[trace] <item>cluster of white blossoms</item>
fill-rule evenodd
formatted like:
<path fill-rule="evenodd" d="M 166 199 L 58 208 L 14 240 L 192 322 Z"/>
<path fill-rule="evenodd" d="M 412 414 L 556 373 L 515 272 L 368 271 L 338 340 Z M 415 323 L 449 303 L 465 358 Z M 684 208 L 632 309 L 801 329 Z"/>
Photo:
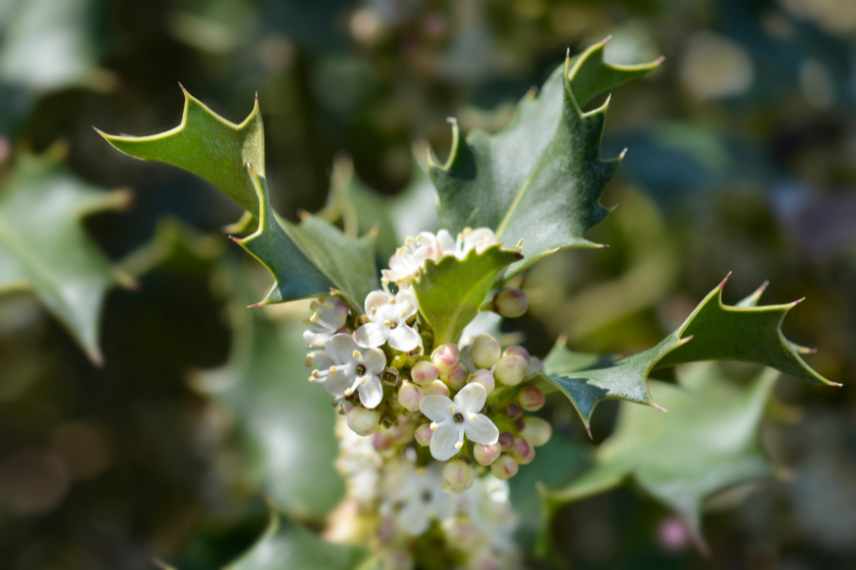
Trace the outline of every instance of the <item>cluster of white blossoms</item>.
<path fill-rule="evenodd" d="M 491 334 L 478 334 L 461 341 L 433 346 L 433 332 L 423 322 L 413 284 L 426 263 L 452 256 L 462 259 L 499 244 L 491 229 L 465 229 L 455 239 L 446 231 L 424 232 L 405 241 L 382 272 L 383 289 L 368 293 L 360 312 L 333 294 L 313 301 L 304 340 L 309 350 L 306 360 L 311 382 L 321 384 L 333 397 L 344 419 L 339 430 L 342 453 L 338 465 L 348 484 L 348 496 L 376 521 L 376 539 L 402 563 L 390 568 L 407 568 L 405 541 L 439 531 L 453 550 L 468 541 L 466 560 L 485 563 L 458 565 L 462 568 L 505 568 L 496 560 L 511 559 L 505 551 L 513 541 L 495 525 L 513 525 L 505 481 L 535 457 L 535 448 L 548 442 L 552 431 L 547 421 L 530 414 L 544 406 L 544 395 L 535 382 L 541 371 L 540 361 L 520 346 L 503 347 Z M 520 317 L 527 309 L 526 295 L 518 289 L 504 288 L 493 297 L 493 309 L 503 317 Z"/>

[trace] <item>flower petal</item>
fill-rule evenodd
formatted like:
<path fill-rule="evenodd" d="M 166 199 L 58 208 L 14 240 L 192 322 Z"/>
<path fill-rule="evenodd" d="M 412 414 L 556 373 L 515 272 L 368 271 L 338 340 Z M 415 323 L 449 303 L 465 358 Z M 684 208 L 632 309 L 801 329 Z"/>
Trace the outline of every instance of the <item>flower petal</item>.
<path fill-rule="evenodd" d="M 354 360 L 353 355 L 356 345 L 351 335 L 342 333 L 334 335 L 325 345 L 325 350 L 336 363 L 341 364 L 351 363 Z"/>
<path fill-rule="evenodd" d="M 396 294 L 395 301 L 397 310 L 401 320 L 405 320 L 415 314 L 418 308 L 418 301 L 413 288 L 407 287 L 402 289 Z"/>
<path fill-rule="evenodd" d="M 379 379 L 377 376 L 364 376 L 360 378 L 360 384 L 358 390 L 360 401 L 366 409 L 374 409 L 381 403 L 383 396 L 383 388 Z"/>
<path fill-rule="evenodd" d="M 458 453 L 463 442 L 464 434 L 463 430 L 459 427 L 451 422 L 448 422 L 440 424 L 433 434 L 430 441 L 430 451 L 433 458 L 439 461 L 446 461 Z"/>
<path fill-rule="evenodd" d="M 398 525 L 404 532 L 413 536 L 422 534 L 428 527 L 430 514 L 425 506 L 415 500 L 408 502 L 399 514 L 397 518 Z"/>
<path fill-rule="evenodd" d="M 322 351 L 312 351 L 307 354 L 305 361 L 307 368 L 315 370 L 325 370 L 334 364 L 329 355 Z"/>
<path fill-rule="evenodd" d="M 386 357 L 382 350 L 374 348 L 363 350 L 362 355 L 362 362 L 368 372 L 376 375 L 383 371 L 386 365 Z"/>
<path fill-rule="evenodd" d="M 338 398 L 344 397 L 346 392 L 351 387 L 354 382 L 354 377 L 346 372 L 349 370 L 345 367 L 335 367 L 330 369 L 324 378 L 320 382 L 330 394 Z"/>
<path fill-rule="evenodd" d="M 484 406 L 487 396 L 487 391 L 480 383 L 469 383 L 458 392 L 454 399 L 458 410 L 465 413 L 476 413 L 481 411 Z"/>
<path fill-rule="evenodd" d="M 487 445 L 491 445 L 497 442 L 499 435 L 499 431 L 495 424 L 485 414 L 471 414 L 464 423 L 464 430 L 468 439 L 476 443 Z"/>
<path fill-rule="evenodd" d="M 363 325 L 356 331 L 355 336 L 356 341 L 360 346 L 368 348 L 375 348 L 383 345 L 386 340 L 385 330 L 381 324 L 373 321 Z"/>
<path fill-rule="evenodd" d="M 327 342 L 332 336 L 330 332 L 319 332 L 318 328 L 312 325 L 308 329 L 303 332 L 303 337 L 304 343 L 307 348 L 323 348 Z"/>
<path fill-rule="evenodd" d="M 377 308 L 386 304 L 392 299 L 392 296 L 387 292 L 380 290 L 376 290 L 369 293 L 366 298 L 364 304 L 366 313 L 370 318 Z"/>
<path fill-rule="evenodd" d="M 388 339 L 391 347 L 402 352 L 409 352 L 421 346 L 421 338 L 418 332 L 412 327 L 403 324 L 388 332 Z"/>
<path fill-rule="evenodd" d="M 420 402 L 420 412 L 434 422 L 442 422 L 450 420 L 454 412 L 454 404 L 448 397 L 440 395 L 425 395 Z"/>

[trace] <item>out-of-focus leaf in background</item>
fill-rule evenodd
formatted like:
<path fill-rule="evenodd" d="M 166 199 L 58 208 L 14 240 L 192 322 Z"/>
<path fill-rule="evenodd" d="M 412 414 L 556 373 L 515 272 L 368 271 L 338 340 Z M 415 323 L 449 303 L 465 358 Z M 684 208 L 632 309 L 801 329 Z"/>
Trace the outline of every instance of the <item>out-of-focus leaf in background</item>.
<path fill-rule="evenodd" d="M 0 291 L 28 290 L 38 297 L 50 312 L 64 324 L 93 361 L 100 362 L 102 357 L 98 341 L 99 320 L 105 294 L 110 287 L 119 283 L 130 284 L 129 278 L 116 271 L 87 234 L 83 224 L 85 218 L 100 211 L 123 208 L 128 204 L 129 196 L 127 191 L 106 192 L 79 179 L 63 167 L 58 156 L 40 156 L 20 155 L 9 176 L 0 182 Z"/>

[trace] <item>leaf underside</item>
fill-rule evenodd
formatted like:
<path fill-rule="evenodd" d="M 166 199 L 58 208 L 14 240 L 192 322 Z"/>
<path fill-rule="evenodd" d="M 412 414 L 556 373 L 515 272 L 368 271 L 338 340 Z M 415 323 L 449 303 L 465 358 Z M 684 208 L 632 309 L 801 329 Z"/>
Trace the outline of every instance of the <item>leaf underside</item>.
<path fill-rule="evenodd" d="M 446 163 L 442 165 L 430 160 L 429 174 L 439 194 L 439 225 L 455 233 L 467 227 L 490 227 L 509 248 L 521 242 L 525 257 L 511 268 L 510 274 L 518 273 L 545 256 L 567 247 L 599 247 L 584 237 L 585 232 L 604 218 L 608 211 L 598 202 L 604 187 L 617 168 L 620 158 L 602 160 L 598 154 L 609 100 L 589 112 L 585 110 L 596 98 L 633 79 L 646 75 L 659 65 L 659 61 L 633 66 L 614 66 L 602 60 L 605 41 L 594 45 L 555 70 L 536 97 L 532 92 L 522 100 L 510 125 L 493 136 L 476 129 L 460 142 L 457 127 L 453 124 L 453 146 Z"/>
<path fill-rule="evenodd" d="M 722 300 L 725 280 L 706 296 L 678 329 L 650 349 L 616 361 L 589 361 L 568 350 L 560 340 L 545 360 L 545 378 L 570 400 L 588 431 L 595 408 L 605 399 L 619 399 L 656 406 L 649 390 L 648 379 L 653 371 L 684 363 L 713 360 L 736 361 L 762 364 L 794 376 L 835 386 L 839 385 L 823 377 L 809 366 L 800 355 L 808 351 L 785 338 L 781 326 L 786 316 L 798 303 L 757 306 L 764 287 L 737 305 L 727 305 Z"/>
<path fill-rule="evenodd" d="M 25 155 L 20 157 L 0 190 L 0 291 L 31 291 L 68 330 L 90 358 L 97 363 L 101 362 L 98 328 L 100 313 L 107 290 L 115 284 L 129 284 L 130 280 L 112 268 L 109 261 L 88 235 L 82 223 L 86 217 L 100 211 L 121 209 L 127 205 L 129 196 L 125 191 L 105 192 L 78 179 L 62 167 L 57 156 L 37 157 Z"/>
<path fill-rule="evenodd" d="M 723 378 L 721 368 L 711 363 L 690 365 L 679 370 L 679 386 L 652 381 L 653 391 L 660 402 L 669 408 L 669 413 L 663 414 L 642 406 L 622 405 L 615 433 L 597 450 L 593 466 L 567 486 L 553 490 L 541 490 L 549 514 L 560 506 L 613 488 L 630 478 L 645 491 L 681 515 L 698 545 L 704 548 L 700 519 L 704 500 L 719 491 L 770 474 L 771 470 L 759 441 L 759 425 L 777 375 L 775 370 L 767 369 L 749 383 L 739 384 Z"/>
<path fill-rule="evenodd" d="M 451 342 L 457 342 L 463 330 L 476 316 L 499 275 L 510 265 L 521 258 L 520 252 L 506 249 L 499 244 L 478 253 L 474 248 L 463 260 L 451 255 L 443 257 L 438 261 L 428 261 L 413 284 L 414 290 L 418 299 L 421 313 L 433 329 L 435 345 Z"/>

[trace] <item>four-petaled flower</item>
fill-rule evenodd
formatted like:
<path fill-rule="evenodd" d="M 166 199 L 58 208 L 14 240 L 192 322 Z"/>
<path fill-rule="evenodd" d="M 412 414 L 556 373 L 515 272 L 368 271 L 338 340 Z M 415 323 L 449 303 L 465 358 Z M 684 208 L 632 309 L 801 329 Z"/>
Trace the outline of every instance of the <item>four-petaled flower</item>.
<path fill-rule="evenodd" d="M 477 383 L 470 383 L 460 390 L 453 400 L 441 395 L 428 395 L 423 397 L 420 403 L 420 411 L 432 421 L 431 428 L 433 432 L 430 442 L 430 451 L 432 456 L 439 461 L 446 461 L 459 452 L 464 442 L 464 436 L 475 443 L 490 445 L 498 441 L 499 431 L 495 424 L 485 415 L 480 413 L 486 401 L 487 393 L 484 387 Z"/>
<path fill-rule="evenodd" d="M 438 260 L 447 253 L 454 253 L 456 246 L 455 241 L 447 230 L 440 230 L 436 235 L 429 232 L 422 232 L 415 236 L 408 237 L 402 246 L 398 248 L 389 261 L 389 269 L 382 270 L 383 282 L 394 282 L 398 284 L 408 283 L 419 272 L 426 260 Z"/>
<path fill-rule="evenodd" d="M 438 473 L 432 470 L 416 469 L 409 467 L 398 468 L 394 481 L 387 481 L 392 496 L 390 501 L 384 506 L 384 510 L 392 514 L 399 529 L 412 536 L 417 536 L 426 531 L 433 520 L 441 520 L 451 516 L 455 510 L 455 502 L 452 496 L 442 488 L 442 480 Z"/>
<path fill-rule="evenodd" d="M 380 290 L 369 293 L 365 301 L 365 310 L 369 321 L 358 329 L 355 334 L 355 339 L 360 346 L 371 348 L 377 348 L 388 342 L 393 349 L 403 352 L 409 352 L 421 346 L 421 338 L 418 332 L 406 322 L 417 313 L 418 304 L 413 290 L 409 288 L 403 288 L 395 295 Z"/>
<path fill-rule="evenodd" d="M 311 314 L 308 320 L 308 327 L 302 335 L 307 348 L 322 348 L 345 324 L 349 310 L 343 301 L 335 297 L 322 297 L 312 302 L 310 306 Z"/>
<path fill-rule="evenodd" d="M 375 348 L 359 348 L 350 334 L 336 334 L 326 343 L 324 352 L 314 355 L 314 364 L 318 368 L 311 373 L 310 380 L 321 384 L 333 395 L 338 398 L 348 397 L 357 390 L 361 404 L 368 409 L 376 408 L 383 399 L 383 390 L 380 377 L 386 365 L 386 357 L 382 351 Z"/>

